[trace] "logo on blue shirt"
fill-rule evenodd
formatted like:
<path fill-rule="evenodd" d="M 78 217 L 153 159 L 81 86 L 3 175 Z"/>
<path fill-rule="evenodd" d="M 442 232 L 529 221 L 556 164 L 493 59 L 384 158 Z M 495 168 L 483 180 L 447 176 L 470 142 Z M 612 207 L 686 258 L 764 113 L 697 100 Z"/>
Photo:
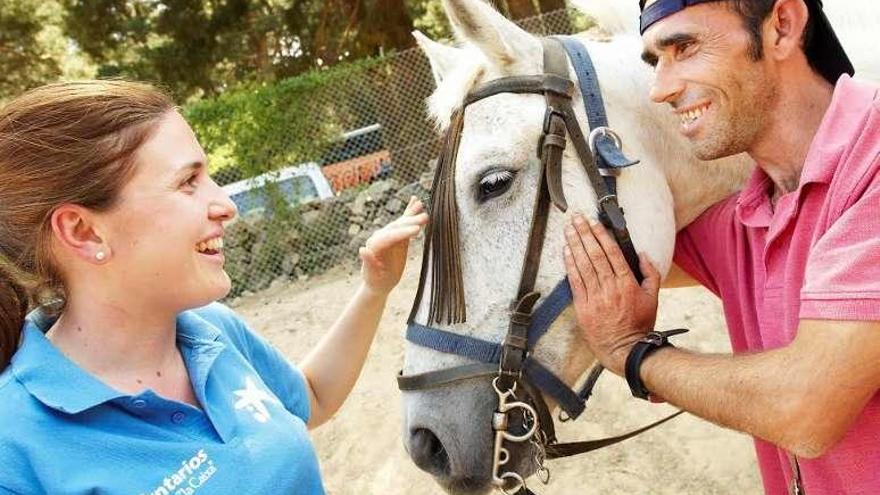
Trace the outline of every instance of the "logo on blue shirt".
<path fill-rule="evenodd" d="M 265 423 L 272 417 L 263 401 L 277 404 L 281 404 L 279 400 L 264 390 L 257 387 L 252 377 L 247 377 L 245 381 L 245 388 L 235 391 L 234 394 L 239 398 L 234 405 L 235 409 L 244 409 L 252 413 L 255 420 L 261 423 Z"/>
<path fill-rule="evenodd" d="M 192 495 L 217 472 L 218 469 L 203 448 L 194 455 L 194 456 L 187 460 L 181 461 L 181 468 L 165 477 L 162 483 L 150 492 L 142 495 Z"/>

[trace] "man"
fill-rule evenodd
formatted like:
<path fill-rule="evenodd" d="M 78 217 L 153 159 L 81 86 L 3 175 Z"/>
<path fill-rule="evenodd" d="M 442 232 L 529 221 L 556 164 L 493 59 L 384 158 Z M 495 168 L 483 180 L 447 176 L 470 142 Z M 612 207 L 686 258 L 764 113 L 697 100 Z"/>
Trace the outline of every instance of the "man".
<path fill-rule="evenodd" d="M 880 493 L 880 269 L 880 98 L 878 88 L 852 79 L 853 68 L 816 0 L 650 0 L 642 3 L 643 59 L 656 70 L 651 99 L 670 106 L 681 119 L 680 129 L 699 157 L 706 160 L 746 152 L 759 164 L 742 192 L 711 208 L 678 235 L 674 268 L 666 284 L 680 283 L 684 272 L 722 298 L 734 355 L 706 355 L 672 347 L 662 335 L 650 334 L 656 313 L 659 275 L 646 259 L 641 262 L 647 280 L 639 287 L 615 243 L 603 228 L 576 217 L 567 230 L 566 263 L 581 331 L 602 365 L 626 378 L 635 396 L 662 399 L 715 423 L 754 435 L 766 493 L 827 494 Z"/>

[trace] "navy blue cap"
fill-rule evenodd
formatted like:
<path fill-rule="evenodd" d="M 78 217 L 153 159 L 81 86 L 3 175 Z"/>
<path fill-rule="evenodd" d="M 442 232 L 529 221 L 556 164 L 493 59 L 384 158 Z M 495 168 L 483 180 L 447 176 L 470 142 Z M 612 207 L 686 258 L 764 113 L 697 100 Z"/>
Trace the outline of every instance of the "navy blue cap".
<path fill-rule="evenodd" d="M 639 0 L 641 12 L 641 24 L 640 31 L 642 34 L 651 26 L 655 23 L 688 7 L 703 3 L 714 2 L 720 0 L 659 0 L 651 5 L 646 10 L 644 7 L 646 0 Z"/>
<path fill-rule="evenodd" d="M 812 67 L 828 81 L 833 85 L 842 74 L 854 75 L 855 71 L 853 66 L 823 10 L 822 0 L 804 0 L 808 8 L 810 17 L 813 21 L 813 34 L 806 42 L 804 49 L 806 55 Z M 642 10 L 640 30 L 642 34 L 655 23 L 688 7 L 702 3 L 713 2 L 723 0 L 658 0 L 645 8 L 646 0 L 639 0 L 640 9 Z"/>

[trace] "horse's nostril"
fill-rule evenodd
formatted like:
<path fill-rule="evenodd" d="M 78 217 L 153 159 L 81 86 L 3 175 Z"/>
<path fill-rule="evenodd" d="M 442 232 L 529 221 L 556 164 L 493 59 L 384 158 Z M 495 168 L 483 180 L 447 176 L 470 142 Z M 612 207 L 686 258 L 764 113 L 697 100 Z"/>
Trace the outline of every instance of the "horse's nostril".
<path fill-rule="evenodd" d="M 449 457 L 441 442 L 434 433 L 426 429 L 420 428 L 414 430 L 411 434 L 409 445 L 409 452 L 415 464 L 421 469 L 435 476 L 448 477 L 450 473 Z"/>

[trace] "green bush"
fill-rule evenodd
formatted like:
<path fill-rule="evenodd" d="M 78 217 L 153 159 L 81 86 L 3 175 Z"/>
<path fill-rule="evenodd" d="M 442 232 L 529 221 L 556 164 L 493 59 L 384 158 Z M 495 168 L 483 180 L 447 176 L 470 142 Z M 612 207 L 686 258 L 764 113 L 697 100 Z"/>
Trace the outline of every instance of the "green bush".
<path fill-rule="evenodd" d="M 223 183 L 233 182 L 223 176 L 250 177 L 289 165 L 317 159 L 353 123 L 363 119 L 364 100 L 369 98 L 361 89 L 368 70 L 383 62 L 377 58 L 337 65 L 325 70 L 318 70 L 271 84 L 248 84 L 228 91 L 216 98 L 200 101 L 184 106 L 183 113 L 195 131 L 210 160 L 212 172 L 219 172 L 217 179 Z"/>

